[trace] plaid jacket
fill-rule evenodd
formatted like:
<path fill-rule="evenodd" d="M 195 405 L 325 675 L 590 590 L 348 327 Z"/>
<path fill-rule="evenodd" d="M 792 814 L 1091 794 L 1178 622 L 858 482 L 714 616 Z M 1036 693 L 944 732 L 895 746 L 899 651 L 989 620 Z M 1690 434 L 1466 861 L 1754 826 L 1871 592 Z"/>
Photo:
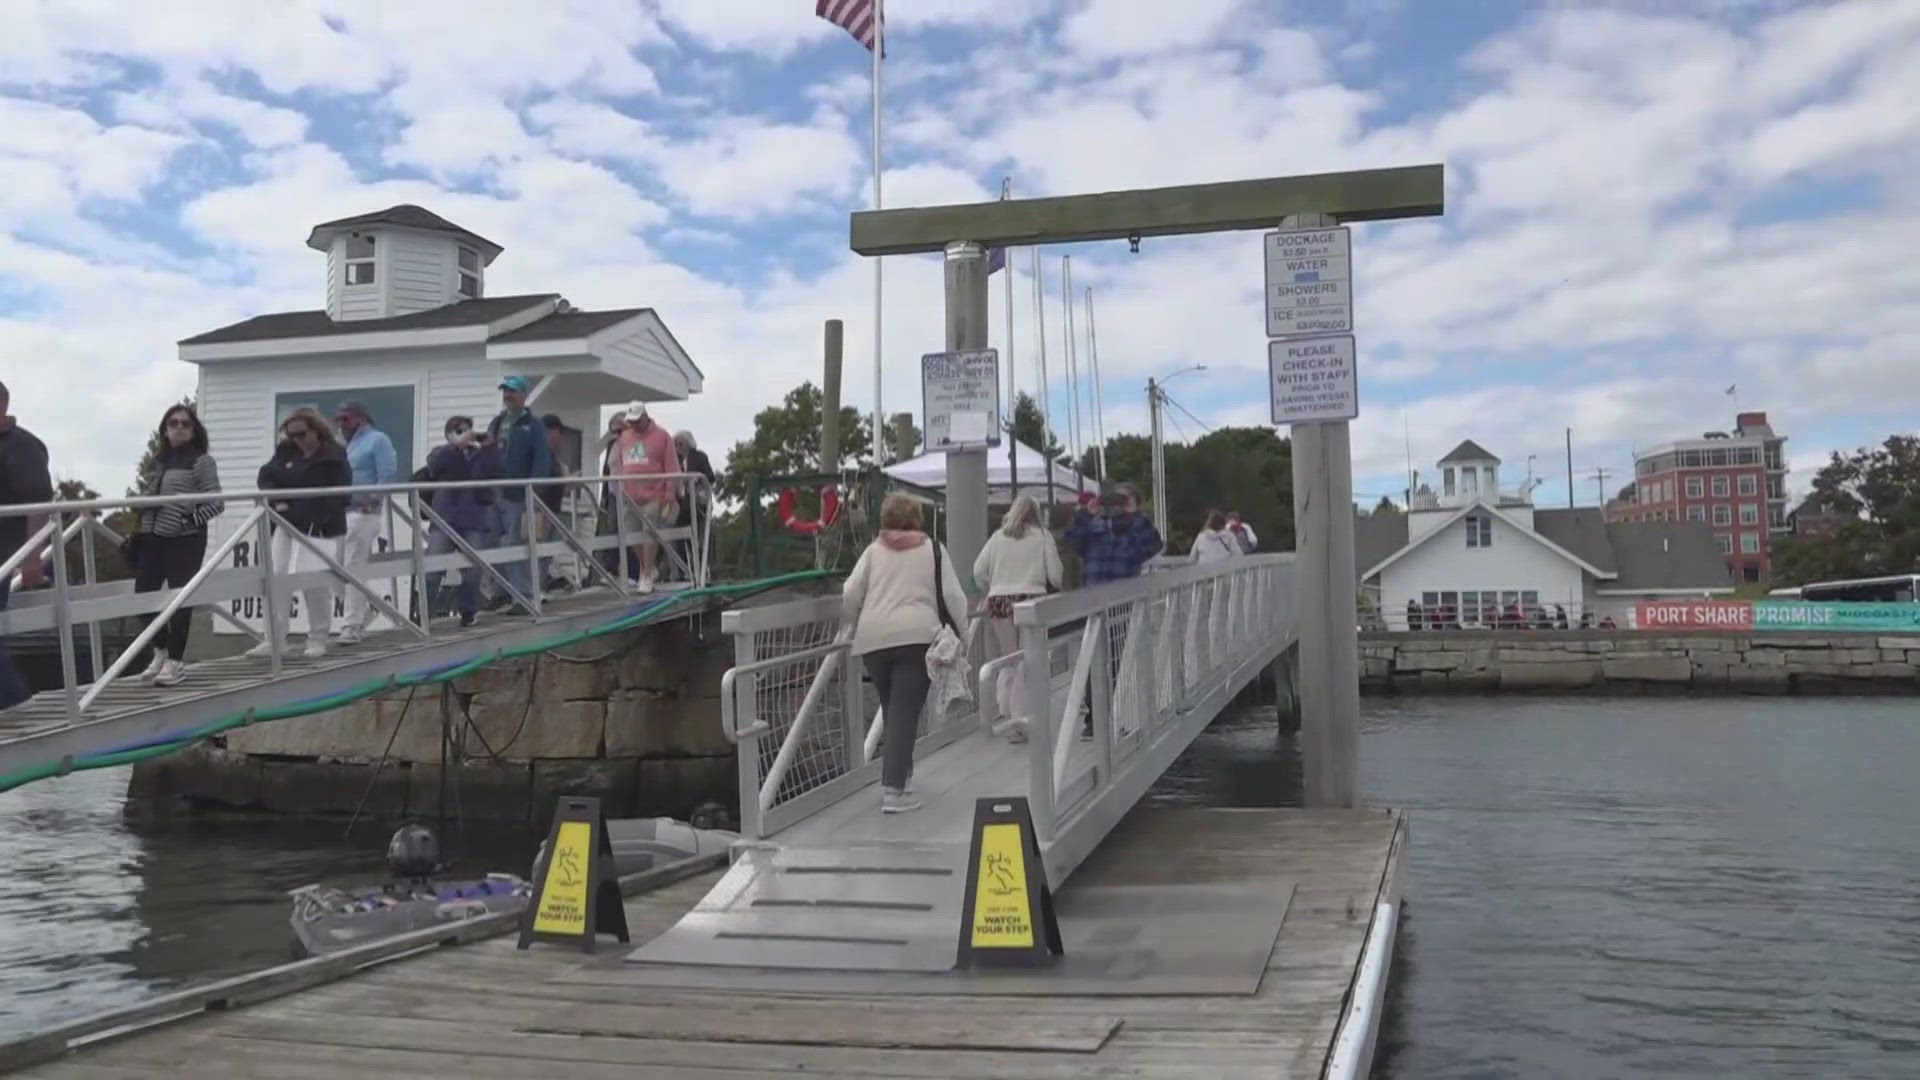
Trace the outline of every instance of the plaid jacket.
<path fill-rule="evenodd" d="M 1078 511 L 1066 534 L 1069 543 L 1082 560 L 1084 585 L 1090 586 L 1137 576 L 1143 565 L 1161 549 L 1163 542 L 1152 522 L 1146 515 L 1137 513 L 1109 518 L 1092 514 L 1083 508 Z"/>

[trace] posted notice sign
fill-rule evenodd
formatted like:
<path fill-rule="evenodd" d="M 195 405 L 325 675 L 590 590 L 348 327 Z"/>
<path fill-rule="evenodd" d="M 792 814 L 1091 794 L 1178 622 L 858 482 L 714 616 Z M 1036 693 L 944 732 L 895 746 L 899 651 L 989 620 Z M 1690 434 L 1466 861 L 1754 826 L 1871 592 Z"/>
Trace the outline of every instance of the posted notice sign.
<path fill-rule="evenodd" d="M 1354 329 L 1351 276 L 1350 230 L 1345 226 L 1328 228 L 1278 231 L 1264 235 L 1267 336 L 1271 337 L 1350 332 Z"/>
<path fill-rule="evenodd" d="M 1353 420 L 1358 414 L 1355 339 L 1351 334 L 1272 340 L 1269 345 L 1272 421 L 1275 425 Z"/>
<path fill-rule="evenodd" d="M 950 451 L 999 446 L 1001 405 L 997 350 L 989 349 L 931 353 L 922 357 L 924 444 L 927 451 Z"/>

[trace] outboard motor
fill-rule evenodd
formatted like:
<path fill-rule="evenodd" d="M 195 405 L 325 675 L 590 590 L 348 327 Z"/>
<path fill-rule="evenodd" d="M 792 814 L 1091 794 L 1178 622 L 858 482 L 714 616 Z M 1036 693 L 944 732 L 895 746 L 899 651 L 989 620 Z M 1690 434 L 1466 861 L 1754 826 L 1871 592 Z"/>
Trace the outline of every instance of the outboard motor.
<path fill-rule="evenodd" d="M 440 864 L 440 851 L 437 839 L 432 831 L 420 825 L 411 824 L 396 830 L 390 841 L 387 856 L 390 870 L 398 878 L 414 879 L 429 877 Z"/>

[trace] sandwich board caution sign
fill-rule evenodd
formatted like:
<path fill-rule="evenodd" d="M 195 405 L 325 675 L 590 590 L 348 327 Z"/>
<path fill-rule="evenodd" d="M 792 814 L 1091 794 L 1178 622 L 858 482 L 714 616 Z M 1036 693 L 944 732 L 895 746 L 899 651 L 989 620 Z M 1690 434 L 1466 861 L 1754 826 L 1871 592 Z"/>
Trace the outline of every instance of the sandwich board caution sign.
<path fill-rule="evenodd" d="M 957 962 L 959 967 L 1036 966 L 1051 963 L 1063 953 L 1059 929 L 1026 798 L 981 799 L 976 802 Z"/>
<path fill-rule="evenodd" d="M 614 934 L 621 943 L 630 942 L 624 907 L 614 868 L 610 842 L 597 798 L 566 796 L 559 801 L 544 851 L 536 870 L 531 902 L 523 915 L 518 949 L 527 949 L 534 940 L 578 944 L 583 952 L 594 953 L 598 933 Z"/>

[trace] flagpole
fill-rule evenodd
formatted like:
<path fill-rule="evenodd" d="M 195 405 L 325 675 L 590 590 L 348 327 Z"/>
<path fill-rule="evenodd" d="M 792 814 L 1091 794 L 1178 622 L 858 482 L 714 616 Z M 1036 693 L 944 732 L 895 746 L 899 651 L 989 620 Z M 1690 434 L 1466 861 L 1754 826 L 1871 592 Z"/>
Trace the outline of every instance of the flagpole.
<path fill-rule="evenodd" d="M 1014 299 L 1013 279 L 1016 272 L 1012 261 L 1010 248 L 1002 247 L 1000 271 L 1003 275 L 1006 307 L 1006 344 L 1007 390 L 1006 409 L 1008 438 L 1010 502 L 1019 497 L 1018 458 L 1018 441 L 1014 426 L 1014 420 L 1017 390 L 1015 356 L 1015 339 L 1013 313 Z M 1005 202 L 1010 196 L 1010 177 L 1002 179 L 1001 200 Z"/>
<path fill-rule="evenodd" d="M 1043 421 L 1042 444 L 1037 448 L 1047 463 L 1045 473 L 1049 502 L 1052 503 L 1056 464 L 1049 451 L 1052 442 L 1049 374 L 1047 367 L 1044 313 L 1044 283 L 1040 249 L 1037 245 L 1030 248 L 1036 319 L 1036 355 L 1038 363 L 1039 405 Z"/>
<path fill-rule="evenodd" d="M 875 37 L 872 53 L 872 79 L 871 158 L 872 163 L 873 209 L 878 210 L 883 207 L 882 192 L 882 63 L 885 35 L 884 0 L 875 0 Z M 883 363 L 882 322 L 883 256 L 875 255 L 873 259 L 874 281 L 873 321 L 874 405 L 871 434 L 875 466 L 879 466 L 884 459 L 882 438 L 883 418 L 882 387 Z"/>

